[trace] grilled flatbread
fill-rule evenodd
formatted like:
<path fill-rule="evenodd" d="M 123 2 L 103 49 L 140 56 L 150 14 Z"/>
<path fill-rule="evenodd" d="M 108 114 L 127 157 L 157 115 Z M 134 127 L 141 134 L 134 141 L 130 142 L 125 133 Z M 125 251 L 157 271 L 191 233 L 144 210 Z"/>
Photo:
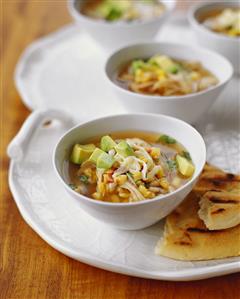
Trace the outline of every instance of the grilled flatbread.
<path fill-rule="evenodd" d="M 235 193 L 239 193 L 240 191 L 240 176 L 229 173 L 226 173 L 218 170 L 214 171 L 213 169 L 211 170 L 207 170 L 203 172 L 199 180 L 194 189 L 195 192 L 201 195 L 209 191 L 221 191 Z"/>
<path fill-rule="evenodd" d="M 224 230 L 216 230 L 212 231 L 208 230 L 205 224 L 198 216 L 199 204 L 199 199 L 193 191 L 184 201 L 181 205 L 176 208 L 167 218 L 163 237 L 157 244 L 155 251 L 156 254 L 179 260 L 206 260 L 231 257 L 240 255 L 240 225 Z"/>
<path fill-rule="evenodd" d="M 231 257 L 240 255 L 240 229 L 239 218 L 240 176 L 226 173 L 216 167 L 206 164 L 198 182 L 193 190 L 180 206 L 179 206 L 167 217 L 165 227 L 163 238 L 158 242 L 155 250 L 156 254 L 180 260 L 204 260 Z"/>
<path fill-rule="evenodd" d="M 209 230 L 217 230 L 224 229 L 236 226 L 236 225 L 240 224 L 240 194 L 236 194 L 228 192 L 222 192 L 210 191 L 205 193 L 199 202 L 200 208 L 198 212 L 198 216 L 202 219 Z"/>
<path fill-rule="evenodd" d="M 217 167 L 210 164 L 206 162 L 204 166 L 203 170 L 201 174 L 201 178 L 205 173 L 213 172 L 218 173 L 224 173 L 224 171 Z"/>

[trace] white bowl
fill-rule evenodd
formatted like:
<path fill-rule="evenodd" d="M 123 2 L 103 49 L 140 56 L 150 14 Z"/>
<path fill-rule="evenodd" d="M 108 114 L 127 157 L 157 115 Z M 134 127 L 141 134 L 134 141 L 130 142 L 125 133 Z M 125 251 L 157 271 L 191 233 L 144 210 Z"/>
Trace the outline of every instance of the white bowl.
<path fill-rule="evenodd" d="M 151 114 L 127 114 L 123 115 L 116 115 L 98 119 L 76 126 L 66 133 L 59 141 L 55 149 L 53 159 L 54 167 L 57 175 L 65 188 L 72 198 L 76 200 L 79 206 L 90 215 L 103 222 L 117 228 L 130 230 L 143 228 L 153 224 L 167 215 L 181 202 L 192 189 L 203 168 L 206 158 L 206 150 L 204 142 L 201 136 L 193 127 L 182 121 L 168 116 Z M 93 136 L 102 135 L 116 131 L 123 131 L 126 130 L 133 130 L 165 133 L 177 139 L 190 153 L 196 168 L 195 172 L 190 181 L 175 191 L 164 196 L 133 203 L 115 203 L 98 201 L 87 197 L 74 191 L 68 186 L 69 178 L 66 169 L 66 161 L 68 160 L 71 148 L 75 143 L 83 141 Z"/>
<path fill-rule="evenodd" d="M 96 20 L 92 18 L 86 16 L 80 13 L 79 7 L 83 4 L 84 0 L 68 0 L 68 5 L 69 11 L 72 16 L 79 25 L 79 29 L 84 29 L 101 45 L 105 48 L 112 50 L 130 43 L 144 40 L 148 39 L 152 39 L 158 32 L 159 28 L 164 24 L 171 12 L 175 6 L 175 0 L 170 1 L 166 0 L 162 1 L 166 7 L 166 11 L 160 16 L 151 20 L 144 21 L 124 22 L 108 22 L 100 20 Z"/>
<path fill-rule="evenodd" d="M 108 59 L 105 66 L 105 72 L 107 79 L 121 102 L 125 105 L 128 110 L 132 112 L 137 112 L 160 113 L 172 116 L 177 117 L 190 123 L 196 122 L 207 111 L 223 90 L 226 85 L 232 77 L 233 70 L 231 65 L 226 58 L 214 52 L 203 49 L 180 44 L 163 42 L 159 43 L 152 42 L 154 43 L 142 43 L 125 47 L 112 54 Z M 219 79 L 219 84 L 204 91 L 183 96 L 163 96 L 147 95 L 133 92 L 119 86 L 113 79 L 114 75 L 125 63 L 137 58 L 148 58 L 159 53 L 164 54 L 181 60 L 195 60 L 200 62 Z"/>
<path fill-rule="evenodd" d="M 215 2 L 208 3 L 201 3 L 196 5 L 191 8 L 188 15 L 188 19 L 198 41 L 200 45 L 205 47 L 216 51 L 225 56 L 232 64 L 236 73 L 240 73 L 240 60 L 239 56 L 240 52 L 240 38 L 229 37 L 225 35 L 214 32 L 204 26 L 199 22 L 199 18 L 206 13 L 217 8 L 234 7 L 240 7 L 239 2 L 235 1 Z"/>

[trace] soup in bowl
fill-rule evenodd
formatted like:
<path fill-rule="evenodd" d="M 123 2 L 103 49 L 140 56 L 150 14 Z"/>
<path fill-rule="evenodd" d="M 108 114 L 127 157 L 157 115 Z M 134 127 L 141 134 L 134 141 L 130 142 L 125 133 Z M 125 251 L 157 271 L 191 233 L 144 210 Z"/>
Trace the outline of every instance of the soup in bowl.
<path fill-rule="evenodd" d="M 214 1 L 210 2 L 206 2 L 195 5 L 189 10 L 188 18 L 191 26 L 195 34 L 196 38 L 200 45 L 218 52 L 226 57 L 232 64 L 236 73 L 240 73 L 240 62 L 239 58 L 240 38 L 240 7 L 239 2 L 235 1 L 223 1 L 221 2 Z"/>
<path fill-rule="evenodd" d="M 68 5 L 69 11 L 81 30 L 83 29 L 100 45 L 105 49 L 110 51 L 124 45 L 143 40 L 150 40 L 155 36 L 168 19 L 175 6 L 175 0 L 171 1 L 165 0 L 141 0 L 137 1 L 133 0 L 123 0 L 119 1 L 111 0 L 93 0 L 89 1 L 83 0 L 68 0 Z"/>
<path fill-rule="evenodd" d="M 109 135 L 98 136 L 88 140 L 80 144 L 76 143 L 73 147 L 69 159 L 69 169 L 70 185 L 72 189 L 81 194 L 85 195 L 94 199 L 109 202 L 135 202 L 149 199 L 166 194 L 176 190 L 190 180 L 194 173 L 195 169 L 189 152 L 176 140 L 168 135 L 157 133 L 133 131 L 128 131 L 124 132 L 113 132 Z"/>
<path fill-rule="evenodd" d="M 216 53 L 205 49 L 197 48 L 182 44 L 163 42 L 159 43 L 155 42 L 148 43 L 146 42 L 133 45 L 127 46 L 118 50 L 109 56 L 105 65 L 105 72 L 107 80 L 120 101 L 129 111 L 137 112 L 162 113 L 173 116 L 192 123 L 197 122 L 216 100 L 232 77 L 233 70 L 231 65 L 227 59 Z"/>
<path fill-rule="evenodd" d="M 53 162 L 57 175 L 67 191 L 80 207 L 92 216 L 99 220 L 118 228 L 125 229 L 139 229 L 151 225 L 164 217 L 176 207 L 192 189 L 204 165 L 206 157 L 206 151 L 203 139 L 195 129 L 183 121 L 163 115 L 143 114 L 127 114 L 102 118 L 78 125 L 66 133 L 60 140 L 55 149 Z"/>
<path fill-rule="evenodd" d="M 116 73 L 115 82 L 126 89 L 134 92 L 148 95 L 171 96 L 181 96 L 202 91 L 212 87 L 218 84 L 218 79 L 198 61 L 184 60 L 178 60 L 165 55 L 158 54 L 146 59 L 135 59 L 125 65 Z"/>
<path fill-rule="evenodd" d="M 229 37 L 240 37 L 240 7 L 238 8 L 231 8 L 217 9 L 209 12 L 204 15 L 203 15 L 201 19 L 199 19 L 205 27 L 214 32 L 219 33 L 225 35 Z"/>
<path fill-rule="evenodd" d="M 155 0 L 137 0 L 139 1 L 131 0 L 123 0 L 119 1 L 113 0 L 86 0 L 80 8 L 79 8 L 81 13 L 91 18 L 104 21 L 111 22 L 132 22 L 137 21 L 150 20 L 155 18 L 161 16 L 165 9 L 165 5 L 161 1 Z"/>

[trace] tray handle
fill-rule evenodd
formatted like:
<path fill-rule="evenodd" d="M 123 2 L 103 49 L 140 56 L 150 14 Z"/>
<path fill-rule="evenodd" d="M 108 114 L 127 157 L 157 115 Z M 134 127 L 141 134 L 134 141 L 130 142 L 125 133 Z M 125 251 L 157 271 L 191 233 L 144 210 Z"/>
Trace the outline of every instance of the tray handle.
<path fill-rule="evenodd" d="M 31 113 L 25 121 L 16 136 L 12 140 L 8 146 L 7 151 L 8 156 L 12 159 L 16 161 L 20 161 L 23 157 L 28 145 L 28 143 L 34 133 L 38 127 L 42 125 L 46 122 L 55 119 L 60 121 L 67 125 L 71 126 L 73 125 L 73 121 L 69 115 L 64 112 L 59 110 L 50 109 L 48 110 L 37 110 Z"/>

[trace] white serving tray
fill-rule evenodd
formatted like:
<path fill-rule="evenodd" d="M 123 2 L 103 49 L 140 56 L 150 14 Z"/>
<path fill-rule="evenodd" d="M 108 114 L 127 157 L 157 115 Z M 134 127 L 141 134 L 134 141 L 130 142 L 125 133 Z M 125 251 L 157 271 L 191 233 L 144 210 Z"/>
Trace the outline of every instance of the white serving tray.
<path fill-rule="evenodd" d="M 233 258 L 204 262 L 180 262 L 154 255 L 154 247 L 157 241 L 161 237 L 163 230 L 162 222 L 144 230 L 131 232 L 114 230 L 98 222 L 83 212 L 65 192 L 55 177 L 51 161 L 52 150 L 58 139 L 70 125 L 65 121 L 66 117 L 60 117 L 57 113 L 53 113 L 51 118 L 59 118 L 63 120 L 62 124 L 55 122 L 46 127 L 42 127 L 41 113 L 35 112 L 31 120 L 27 120 L 10 153 L 12 158 L 17 157 L 24 150 L 24 158 L 19 161 L 12 159 L 10 166 L 9 177 L 10 187 L 21 214 L 29 225 L 47 242 L 54 248 L 71 257 L 89 264 L 112 271 L 137 276 L 157 279 L 174 280 L 192 280 L 222 275 L 239 271 L 240 265 L 238 258 Z M 28 47 L 18 62 L 15 74 L 15 79 L 17 87 L 25 104 L 32 110 L 53 108 L 62 110 L 69 113 L 73 119 L 74 123 L 109 114 L 126 112 L 105 84 L 103 77 L 103 67 L 107 54 L 94 43 L 86 34 L 82 32 L 74 25 L 69 25 L 59 31 L 39 40 Z M 228 171 L 240 172 L 240 162 L 239 91 L 238 86 L 240 78 L 234 78 L 221 97 L 212 108 L 196 126 L 203 136 L 207 145 L 208 161 Z M 182 19 L 167 24 L 156 39 L 172 41 L 180 40 L 191 45 L 194 41 L 186 23 Z"/>
<path fill-rule="evenodd" d="M 71 122 L 62 112 L 48 111 L 50 119 L 55 120 L 48 126 L 43 125 L 48 118 L 39 111 L 35 111 L 25 122 L 22 128 L 9 147 L 8 152 L 12 159 L 10 166 L 9 179 L 10 188 L 20 212 L 27 223 L 48 243 L 53 247 L 68 256 L 91 265 L 112 271 L 147 278 L 170 280 L 190 280 L 201 279 L 239 271 L 240 263 L 239 258 L 232 258 L 209 261 L 187 262 L 170 259 L 154 255 L 154 247 L 163 233 L 164 220 L 146 229 L 135 231 L 124 231 L 116 230 L 94 219 L 79 208 L 76 201 L 68 195 L 54 173 L 52 162 L 52 152 L 57 141 L 64 132 L 71 126 Z M 56 122 L 56 118 L 62 122 Z"/>

